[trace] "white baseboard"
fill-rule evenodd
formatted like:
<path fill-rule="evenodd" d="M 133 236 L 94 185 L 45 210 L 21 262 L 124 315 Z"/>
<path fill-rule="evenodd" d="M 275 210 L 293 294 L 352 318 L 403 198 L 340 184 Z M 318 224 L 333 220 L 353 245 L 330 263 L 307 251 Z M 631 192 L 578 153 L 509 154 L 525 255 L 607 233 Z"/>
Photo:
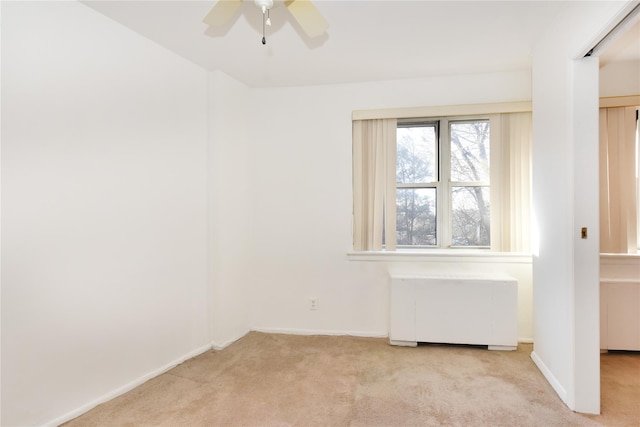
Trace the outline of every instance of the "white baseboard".
<path fill-rule="evenodd" d="M 567 405 L 567 392 L 566 390 L 555 377 L 552 372 L 548 369 L 540 357 L 532 350 L 531 357 L 536 365 L 556 392 L 562 401 Z"/>
<path fill-rule="evenodd" d="M 224 349 L 242 338 L 247 335 L 250 331 L 247 331 L 236 337 L 225 341 L 221 344 L 219 344 L 214 341 L 212 345 L 212 349 L 215 350 L 219 351 Z"/>
<path fill-rule="evenodd" d="M 317 330 L 307 329 L 285 328 L 265 328 L 259 327 L 257 328 L 252 328 L 252 331 L 266 333 L 300 335 L 314 335 L 337 336 L 350 336 L 363 337 L 384 338 L 388 338 L 388 332 L 372 331 L 354 331 L 332 330 Z M 517 339 L 519 343 L 528 343 L 530 344 L 534 342 L 533 338 L 521 337 Z M 227 345 L 237 341 L 235 340 L 227 344 Z"/>
<path fill-rule="evenodd" d="M 115 398 L 166 372 L 189 359 L 193 358 L 212 349 L 213 346 L 210 344 L 196 349 L 163 366 L 140 377 L 76 409 L 62 416 L 43 424 L 43 427 L 56 427 L 77 417 L 89 411 L 99 405 Z"/>
<path fill-rule="evenodd" d="M 252 331 L 266 333 L 280 334 L 297 335 L 313 335 L 336 336 L 348 336 L 363 337 L 384 338 L 388 338 L 388 332 L 372 331 L 355 331 L 333 330 L 321 330 L 303 329 L 281 328 L 253 328 Z"/>

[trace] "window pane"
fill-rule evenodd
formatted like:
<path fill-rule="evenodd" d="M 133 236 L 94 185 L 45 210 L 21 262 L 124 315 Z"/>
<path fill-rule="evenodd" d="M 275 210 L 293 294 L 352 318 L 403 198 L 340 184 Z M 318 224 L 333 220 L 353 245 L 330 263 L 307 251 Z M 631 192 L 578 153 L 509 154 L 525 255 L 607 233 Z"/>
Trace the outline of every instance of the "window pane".
<path fill-rule="evenodd" d="M 397 189 L 396 209 L 397 219 L 397 232 L 396 236 L 398 245 L 436 245 L 436 188 L 421 188 L 419 189 Z"/>
<path fill-rule="evenodd" d="M 424 126 L 398 127 L 397 132 L 397 151 L 396 178 L 398 183 L 424 183 L 436 181 L 436 127 L 433 125 Z"/>
<path fill-rule="evenodd" d="M 452 246 L 490 246 L 490 210 L 489 187 L 452 187 L 452 225 L 453 229 L 452 242 Z"/>
<path fill-rule="evenodd" d="M 450 124 L 451 154 L 451 180 L 460 182 L 463 181 L 489 181 L 490 175 L 489 171 L 490 149 L 490 129 L 488 121 L 475 121 L 473 122 L 455 122 Z"/>

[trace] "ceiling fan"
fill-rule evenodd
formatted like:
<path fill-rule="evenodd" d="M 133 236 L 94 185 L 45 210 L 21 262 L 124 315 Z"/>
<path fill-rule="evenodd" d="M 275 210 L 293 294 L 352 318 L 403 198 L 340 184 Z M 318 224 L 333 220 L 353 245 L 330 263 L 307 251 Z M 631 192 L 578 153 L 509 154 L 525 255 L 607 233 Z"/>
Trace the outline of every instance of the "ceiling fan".
<path fill-rule="evenodd" d="M 296 20 L 304 32 L 311 38 L 319 36 L 323 34 L 329 26 L 325 19 L 314 5 L 311 0 L 285 0 L 283 3 Z M 215 4 L 203 19 L 203 22 L 211 26 L 223 26 L 229 23 L 240 6 L 243 0 L 218 0 Z M 274 5 L 274 0 L 254 0 L 255 5 L 260 9 L 263 15 L 263 34 L 262 43 L 266 45 L 265 32 L 265 26 L 271 25 L 270 21 L 269 12 Z"/>

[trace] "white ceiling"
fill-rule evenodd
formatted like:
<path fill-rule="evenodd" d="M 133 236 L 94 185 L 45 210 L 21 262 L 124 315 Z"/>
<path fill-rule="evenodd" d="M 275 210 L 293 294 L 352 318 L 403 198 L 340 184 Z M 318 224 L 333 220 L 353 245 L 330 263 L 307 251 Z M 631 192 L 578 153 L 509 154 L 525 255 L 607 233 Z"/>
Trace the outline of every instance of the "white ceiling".
<path fill-rule="evenodd" d="M 208 28 L 201 20 L 216 1 L 86 1 L 86 5 L 197 64 L 211 70 L 220 70 L 252 87 L 294 86 L 363 81 L 401 79 L 450 74 L 465 74 L 526 69 L 531 66 L 530 54 L 537 39 L 563 8 L 575 6 L 576 2 L 540 1 L 377 1 L 317 0 L 313 2 L 331 25 L 324 36 L 314 39 L 307 38 L 284 6 L 278 3 L 271 11 L 272 27 L 268 28 L 266 46 L 261 44 L 262 14 L 251 0 L 245 0 L 235 20 L 226 28 Z M 624 47 L 617 55 L 629 55 Z"/>
<path fill-rule="evenodd" d="M 636 22 L 623 29 L 625 30 L 622 33 L 618 35 L 608 44 L 606 44 L 604 50 L 600 56 L 601 65 L 603 65 L 618 61 L 640 61 L 640 14 L 633 20 Z"/>

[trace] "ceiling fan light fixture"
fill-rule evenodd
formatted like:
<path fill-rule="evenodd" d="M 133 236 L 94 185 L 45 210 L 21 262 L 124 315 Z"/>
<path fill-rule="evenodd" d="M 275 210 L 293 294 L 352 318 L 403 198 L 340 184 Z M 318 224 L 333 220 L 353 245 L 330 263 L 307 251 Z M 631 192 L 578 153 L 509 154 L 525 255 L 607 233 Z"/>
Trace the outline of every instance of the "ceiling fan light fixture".
<path fill-rule="evenodd" d="M 266 13 L 266 11 L 271 9 L 272 8 L 274 3 L 273 0 L 255 0 L 255 4 L 261 9 L 263 13 Z"/>
<path fill-rule="evenodd" d="M 308 37 L 313 38 L 320 36 L 325 33 L 329 25 L 327 21 L 313 4 L 313 0 L 278 0 L 278 4 L 283 3 L 287 10 L 291 14 L 302 30 Z M 236 15 L 243 1 L 251 1 L 249 0 L 218 0 L 203 19 L 203 22 L 210 26 L 225 27 Z M 266 26 L 271 26 L 270 13 L 270 9 L 274 6 L 275 0 L 253 0 L 254 4 L 261 10 L 263 17 L 263 36 L 262 43 L 266 44 L 265 34 Z"/>

